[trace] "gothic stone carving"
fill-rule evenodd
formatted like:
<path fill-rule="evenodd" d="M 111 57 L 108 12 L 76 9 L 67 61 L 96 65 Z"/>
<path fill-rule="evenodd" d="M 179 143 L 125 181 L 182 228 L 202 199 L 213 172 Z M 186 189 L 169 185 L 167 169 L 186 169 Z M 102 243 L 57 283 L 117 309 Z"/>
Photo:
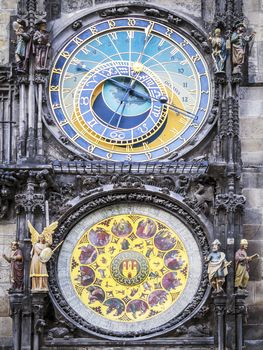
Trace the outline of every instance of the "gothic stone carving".
<path fill-rule="evenodd" d="M 214 198 L 215 184 L 214 180 L 206 175 L 200 175 L 192 180 L 189 192 L 184 200 L 188 205 L 198 213 L 202 212 L 207 216 L 211 215 L 213 210 Z"/>
<path fill-rule="evenodd" d="M 215 207 L 217 211 L 221 209 L 223 209 L 227 212 L 234 212 L 240 210 L 241 212 L 244 208 L 244 207 L 246 200 L 245 196 L 236 194 L 229 192 L 230 193 L 221 194 L 217 195 L 215 201 Z"/>

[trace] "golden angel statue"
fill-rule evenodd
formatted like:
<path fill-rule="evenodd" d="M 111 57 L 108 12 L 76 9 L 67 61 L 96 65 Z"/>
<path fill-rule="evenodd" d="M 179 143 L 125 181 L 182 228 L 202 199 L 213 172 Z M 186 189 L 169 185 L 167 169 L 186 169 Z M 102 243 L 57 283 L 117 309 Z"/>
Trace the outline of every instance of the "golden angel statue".
<path fill-rule="evenodd" d="M 28 225 L 31 236 L 32 247 L 31 254 L 31 263 L 30 268 L 31 288 L 32 292 L 43 292 L 48 291 L 48 275 L 46 265 L 46 263 L 50 258 L 53 252 L 50 247 L 52 244 L 52 235 L 58 225 L 57 221 L 44 228 L 43 232 L 40 235 L 38 232 L 32 225 L 28 220 Z"/>

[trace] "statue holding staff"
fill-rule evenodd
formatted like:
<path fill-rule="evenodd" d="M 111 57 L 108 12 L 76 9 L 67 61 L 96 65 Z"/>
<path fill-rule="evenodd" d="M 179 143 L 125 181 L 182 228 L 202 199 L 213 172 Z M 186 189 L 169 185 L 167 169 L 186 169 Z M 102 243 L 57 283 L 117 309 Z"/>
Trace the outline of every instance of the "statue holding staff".
<path fill-rule="evenodd" d="M 10 274 L 11 279 L 12 289 L 14 290 L 21 291 L 23 287 L 24 270 L 24 266 L 22 250 L 20 249 L 19 244 L 17 241 L 13 241 L 12 243 L 11 241 L 11 253 L 9 257 L 4 254 L 3 253 L 3 257 L 11 266 L 11 276 Z"/>

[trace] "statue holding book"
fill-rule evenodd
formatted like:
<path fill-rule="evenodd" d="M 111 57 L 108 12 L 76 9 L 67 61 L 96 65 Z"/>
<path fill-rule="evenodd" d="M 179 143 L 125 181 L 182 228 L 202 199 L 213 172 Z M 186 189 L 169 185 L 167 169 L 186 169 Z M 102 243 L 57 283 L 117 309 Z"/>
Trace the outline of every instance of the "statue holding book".
<path fill-rule="evenodd" d="M 251 256 L 247 255 L 248 242 L 245 238 L 240 241 L 240 249 L 236 252 L 235 257 L 235 287 L 237 288 L 237 292 L 247 294 L 247 290 L 246 289 L 249 279 L 249 262 L 257 258 L 259 258 L 259 254 L 255 254 Z"/>

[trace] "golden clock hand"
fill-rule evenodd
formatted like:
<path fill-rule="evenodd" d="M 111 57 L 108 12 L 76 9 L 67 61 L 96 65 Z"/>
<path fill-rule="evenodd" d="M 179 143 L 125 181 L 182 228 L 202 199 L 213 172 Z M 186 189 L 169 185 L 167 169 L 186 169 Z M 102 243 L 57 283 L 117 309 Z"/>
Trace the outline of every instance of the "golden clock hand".
<path fill-rule="evenodd" d="M 141 72 L 143 67 L 142 62 L 141 64 L 142 59 L 146 46 L 149 41 L 150 35 L 154 25 L 153 21 L 150 25 L 145 28 L 145 33 L 144 44 L 142 49 L 136 62 L 134 62 L 133 66 L 133 70 L 138 73 L 140 73 Z"/>

